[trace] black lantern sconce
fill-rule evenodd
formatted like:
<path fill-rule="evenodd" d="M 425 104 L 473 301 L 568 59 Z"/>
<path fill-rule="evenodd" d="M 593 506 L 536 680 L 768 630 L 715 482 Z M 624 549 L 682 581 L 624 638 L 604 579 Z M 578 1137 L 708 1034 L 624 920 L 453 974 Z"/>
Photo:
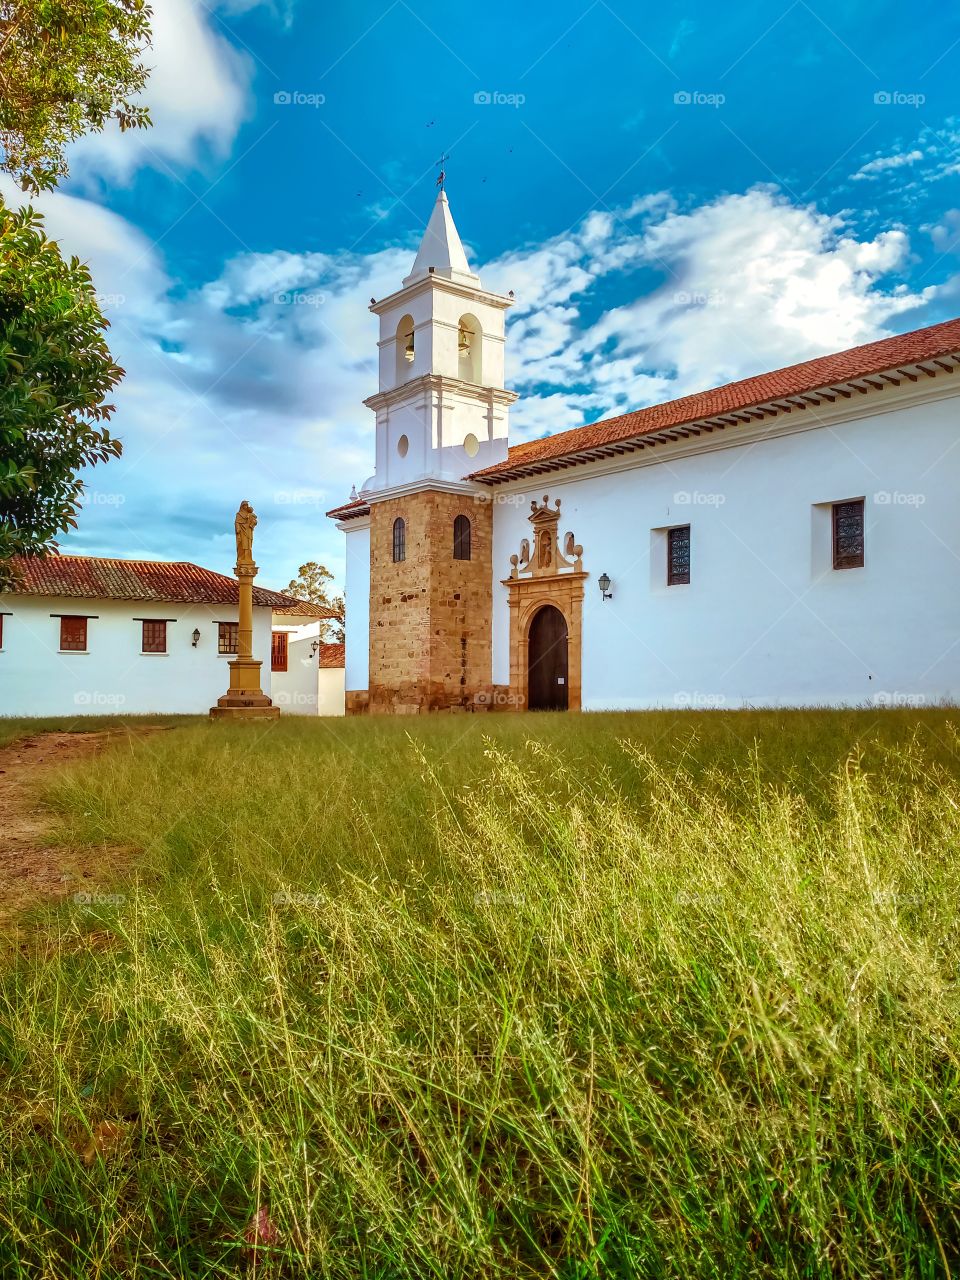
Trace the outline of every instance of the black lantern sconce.
<path fill-rule="evenodd" d="M 192 647 L 197 647 L 201 636 L 200 629 L 195 628 L 192 634 Z"/>
<path fill-rule="evenodd" d="M 611 580 L 608 574 L 604 573 L 598 578 L 598 585 L 601 591 L 603 600 L 612 599 L 613 597 L 609 589 L 611 585 Z"/>
<path fill-rule="evenodd" d="M 321 643 L 320 639 L 313 639 L 311 646 L 311 657 L 315 657 L 320 647 Z"/>

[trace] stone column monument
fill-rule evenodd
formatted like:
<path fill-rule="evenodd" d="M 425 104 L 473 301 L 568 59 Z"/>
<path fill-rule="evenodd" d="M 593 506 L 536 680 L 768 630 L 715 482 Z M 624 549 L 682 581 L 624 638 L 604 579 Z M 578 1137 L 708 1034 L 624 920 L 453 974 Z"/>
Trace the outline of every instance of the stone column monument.
<path fill-rule="evenodd" d="M 258 571 L 252 554 L 253 532 L 258 520 L 248 501 L 243 501 L 236 515 L 235 524 L 237 559 L 235 569 L 239 589 L 238 655 L 229 662 L 230 680 L 228 691 L 210 711 L 211 718 L 278 718 L 281 712 L 261 690 L 260 681 L 261 660 L 253 658 L 252 648 L 253 608 L 253 581 Z"/>

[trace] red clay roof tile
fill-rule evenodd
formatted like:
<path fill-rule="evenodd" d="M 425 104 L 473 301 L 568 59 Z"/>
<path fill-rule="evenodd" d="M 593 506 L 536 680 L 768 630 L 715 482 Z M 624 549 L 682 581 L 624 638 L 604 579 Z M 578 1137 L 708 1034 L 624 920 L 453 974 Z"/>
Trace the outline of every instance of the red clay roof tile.
<path fill-rule="evenodd" d="M 298 601 L 284 608 L 274 608 L 274 613 L 281 617 L 289 617 L 292 621 L 298 618 L 308 618 L 329 620 L 333 619 L 340 620 L 341 614 L 335 609 L 318 605 L 305 601 Z"/>
<path fill-rule="evenodd" d="M 468 478 L 484 482 L 505 478 L 516 468 L 547 461 L 717 415 L 754 407 L 783 397 L 800 395 L 850 380 L 960 352 L 960 317 L 934 325 L 765 373 L 671 401 L 658 404 L 510 448 L 507 460 L 471 474 Z"/>
<path fill-rule="evenodd" d="M 319 655 L 319 667 L 324 668 L 341 668 L 345 666 L 345 645 L 341 643 L 325 643 L 320 646 Z"/>
<path fill-rule="evenodd" d="M 338 519 L 348 519 L 354 516 L 359 516 L 365 513 L 370 506 L 366 500 L 358 498 L 327 511 L 326 515 L 331 518 Z"/>
<path fill-rule="evenodd" d="M 187 562 L 158 562 L 55 554 L 47 557 L 13 557 L 14 584 L 10 593 L 31 595 L 205 604 L 238 604 L 237 580 Z M 253 605 L 279 609 L 291 608 L 299 603 L 285 594 L 253 586 Z"/>

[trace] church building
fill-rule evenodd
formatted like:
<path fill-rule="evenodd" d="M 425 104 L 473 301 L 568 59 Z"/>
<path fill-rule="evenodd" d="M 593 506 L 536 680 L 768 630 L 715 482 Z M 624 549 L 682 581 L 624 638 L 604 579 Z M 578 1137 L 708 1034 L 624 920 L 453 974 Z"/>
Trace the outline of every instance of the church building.
<path fill-rule="evenodd" d="M 513 297 L 488 292 L 471 268 L 441 189 L 411 271 L 397 291 L 370 304 L 379 321 L 379 389 L 364 402 L 376 415 L 375 473 L 349 501 L 329 512 L 346 535 L 346 709 L 348 714 L 497 709 L 566 710 L 847 705 L 920 705 L 960 699 L 960 318 L 593 423 L 511 446 L 508 415 L 517 395 L 505 387 L 505 316 Z"/>

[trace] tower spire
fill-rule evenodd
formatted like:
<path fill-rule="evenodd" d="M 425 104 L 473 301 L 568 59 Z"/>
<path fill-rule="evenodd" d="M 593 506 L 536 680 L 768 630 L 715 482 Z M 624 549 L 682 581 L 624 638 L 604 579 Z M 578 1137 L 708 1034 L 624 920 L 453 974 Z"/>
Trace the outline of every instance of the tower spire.
<path fill-rule="evenodd" d="M 451 214 L 446 192 L 441 186 L 411 272 L 403 281 L 404 286 L 432 274 L 474 285 L 479 285 L 479 277 L 471 271 L 464 249 Z"/>

